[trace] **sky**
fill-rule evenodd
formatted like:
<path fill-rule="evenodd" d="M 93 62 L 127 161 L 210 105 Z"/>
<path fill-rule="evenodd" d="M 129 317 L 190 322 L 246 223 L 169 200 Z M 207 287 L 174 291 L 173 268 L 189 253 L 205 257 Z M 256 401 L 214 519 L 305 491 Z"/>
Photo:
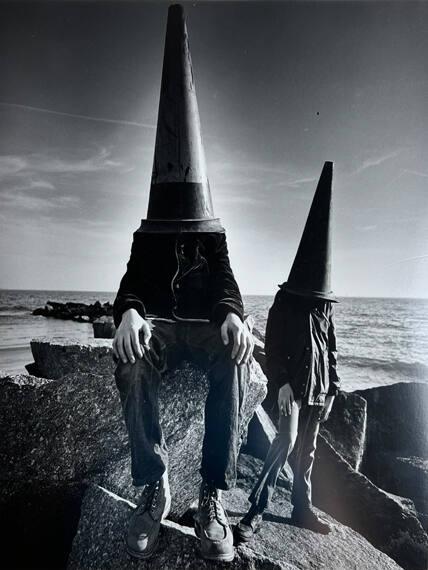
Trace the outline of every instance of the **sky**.
<path fill-rule="evenodd" d="M 243 294 L 273 294 L 289 273 L 324 160 L 335 161 L 334 188 L 333 289 L 340 296 L 428 297 L 428 2 L 184 2 L 208 170 L 215 211 L 226 228 L 232 266 Z M 167 8 L 165 2 L 14 2 L 0 4 L 0 288 L 115 291 L 124 272 L 134 231 L 146 215 L 152 165 Z"/>

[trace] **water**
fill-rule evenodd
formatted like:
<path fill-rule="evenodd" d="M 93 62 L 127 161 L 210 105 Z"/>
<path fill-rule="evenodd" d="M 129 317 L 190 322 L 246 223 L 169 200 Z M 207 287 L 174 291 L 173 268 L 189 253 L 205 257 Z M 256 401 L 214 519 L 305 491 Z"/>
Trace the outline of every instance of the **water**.
<path fill-rule="evenodd" d="M 339 359 L 339 366 L 344 388 L 350 390 L 394 383 L 401 381 L 419 381 L 428 382 L 428 300 L 392 299 L 345 298 L 336 306 Z M 29 343 L 32 338 L 41 337 L 75 338 L 83 342 L 93 337 L 92 325 L 32 316 L 30 311 L 45 304 L 47 300 L 62 302 L 70 301 L 92 303 L 98 300 L 103 303 L 114 299 L 114 293 L 102 292 L 30 291 L 0 290 L 0 369 L 9 372 L 24 372 L 24 365 L 32 361 Z M 245 296 L 246 311 L 256 318 L 256 327 L 264 332 L 268 309 L 272 303 L 272 296 Z"/>

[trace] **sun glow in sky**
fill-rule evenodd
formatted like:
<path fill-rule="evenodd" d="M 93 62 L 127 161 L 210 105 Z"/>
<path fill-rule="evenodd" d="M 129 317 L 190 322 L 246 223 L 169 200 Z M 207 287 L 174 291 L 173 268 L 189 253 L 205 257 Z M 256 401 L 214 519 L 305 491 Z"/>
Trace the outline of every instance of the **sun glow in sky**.
<path fill-rule="evenodd" d="M 428 268 L 428 48 L 428 2 L 238 2 L 195 2 L 185 5 L 207 163 L 215 210 L 227 230 L 232 265 L 243 293 L 272 294 L 289 272 L 324 160 L 335 161 L 333 286 L 338 295 L 427 296 Z M 93 290 L 116 290 L 128 259 L 132 234 L 146 213 L 153 154 L 167 8 L 166 3 L 88 2 L 28 3 L 2 3 L 0 25 L 0 220 L 0 287 Z"/>

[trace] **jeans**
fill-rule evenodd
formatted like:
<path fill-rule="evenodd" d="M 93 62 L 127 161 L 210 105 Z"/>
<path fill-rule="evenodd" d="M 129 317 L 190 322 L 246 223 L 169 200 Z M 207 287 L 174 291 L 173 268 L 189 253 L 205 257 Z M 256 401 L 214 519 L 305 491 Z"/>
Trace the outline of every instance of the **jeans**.
<path fill-rule="evenodd" d="M 315 455 L 317 437 L 319 432 L 320 414 L 323 408 L 320 406 L 298 405 L 294 402 L 291 414 L 287 416 L 281 415 L 278 433 L 273 441 L 266 457 L 262 471 L 256 484 L 250 495 L 249 500 L 256 509 L 260 512 L 269 507 L 278 477 L 294 447 L 297 439 L 297 444 L 291 466 L 294 474 L 291 501 L 294 507 L 298 509 L 303 509 L 311 506 L 311 476 Z"/>
<path fill-rule="evenodd" d="M 150 323 L 152 335 L 150 342 L 150 350 L 145 350 L 142 360 L 137 358 L 134 364 L 118 362 L 115 373 L 116 383 L 119 391 L 131 448 L 131 470 L 134 485 L 139 486 L 160 480 L 168 465 L 168 453 L 160 423 L 158 397 L 162 375 L 168 368 L 172 368 L 185 358 L 206 369 L 209 382 L 209 390 L 205 405 L 205 431 L 202 450 L 201 474 L 203 479 L 217 488 L 226 490 L 235 486 L 237 456 L 239 452 L 241 416 L 246 393 L 249 374 L 249 364 L 237 366 L 235 360 L 231 359 L 231 340 L 226 347 L 222 342 L 219 327 L 209 322 L 172 322 L 153 319 Z"/>

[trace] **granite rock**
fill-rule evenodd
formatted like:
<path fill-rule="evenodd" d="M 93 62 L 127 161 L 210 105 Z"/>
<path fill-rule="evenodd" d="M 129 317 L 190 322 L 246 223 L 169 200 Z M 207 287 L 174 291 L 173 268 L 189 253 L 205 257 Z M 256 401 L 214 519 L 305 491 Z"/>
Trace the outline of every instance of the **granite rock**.
<path fill-rule="evenodd" d="M 291 526 L 289 518 L 290 506 L 287 495 L 280 491 L 270 512 L 265 515 L 265 520 L 257 539 L 247 546 L 237 548 L 233 563 L 211 563 L 200 559 L 198 542 L 191 528 L 165 521 L 162 528 L 159 546 L 153 557 L 148 562 L 133 560 L 126 554 L 123 543 L 123 535 L 132 507 L 129 503 L 99 487 L 93 486 L 87 492 L 83 501 L 81 518 L 67 566 L 67 570 L 109 570 L 127 568 L 174 570 L 178 569 L 203 570 L 211 568 L 226 568 L 238 570 L 294 570 L 306 568 L 327 568 L 331 570 L 373 570 L 394 570 L 399 568 L 395 562 L 371 546 L 366 540 L 350 529 L 336 523 L 331 534 L 323 537 L 312 532 Z M 242 490 L 236 489 L 225 494 L 224 500 L 232 522 L 237 522 L 246 509 L 246 495 Z"/>
<path fill-rule="evenodd" d="M 379 453 L 376 464 L 376 470 L 372 475 L 372 479 L 379 486 L 387 491 L 408 497 L 413 501 L 418 512 L 422 514 L 428 514 L 428 459 L 424 459 L 419 457 L 398 457 L 393 453 Z"/>
<path fill-rule="evenodd" d="M 192 502 L 197 498 L 200 482 L 199 470 L 201 459 L 202 442 L 204 431 L 204 405 L 208 388 L 207 376 L 199 369 L 184 362 L 181 369 L 168 373 L 161 385 L 160 392 L 160 414 L 163 431 L 169 451 L 169 468 L 171 489 L 173 498 L 170 517 L 176 521 L 186 512 Z M 101 485 L 121 496 L 132 501 L 136 501 L 136 493 L 131 484 L 129 457 L 125 457 L 108 464 L 102 473 L 98 474 L 94 480 Z M 254 362 L 251 365 L 250 381 L 241 419 L 240 432 L 244 439 L 248 424 L 255 409 L 263 399 L 266 392 L 266 380 L 258 364 Z"/>
<path fill-rule="evenodd" d="M 115 366 L 112 357 L 112 341 L 105 339 L 95 339 L 84 343 L 74 339 L 50 338 L 38 338 L 31 341 L 31 348 L 35 362 L 35 366 L 41 376 L 51 379 L 57 379 L 69 373 L 84 373 L 106 375 L 113 375 Z"/>
<path fill-rule="evenodd" d="M 405 569 L 412 570 L 426 570 L 428 563 L 428 536 L 422 527 L 420 522 L 411 509 L 405 507 L 402 502 L 379 488 L 362 474 L 356 471 L 340 456 L 323 436 L 319 436 L 315 463 L 312 476 L 314 504 L 330 514 L 343 523 L 349 526 L 365 537 L 377 548 L 387 554 Z"/>
<path fill-rule="evenodd" d="M 376 467 L 377 456 L 380 450 L 385 453 L 390 452 L 401 457 L 410 457 L 414 456 L 428 459 L 428 384 L 415 382 L 408 383 L 403 382 L 390 385 L 357 391 L 367 402 L 367 426 L 366 447 L 361 470 L 370 478 Z"/>
<path fill-rule="evenodd" d="M 366 412 L 367 404 L 363 397 L 357 394 L 344 392 L 342 391 L 336 396 L 329 419 L 321 425 L 320 432 L 325 438 L 335 449 L 354 469 L 358 470 L 362 460 L 365 444 L 366 426 L 367 416 Z"/>
<path fill-rule="evenodd" d="M 0 384 L 0 400 L 2 411 L 0 422 L 0 481 L 71 481 L 82 480 L 88 473 L 99 470 L 111 459 L 122 457 L 127 451 L 128 445 L 118 393 L 112 377 L 78 373 L 73 373 L 58 380 L 39 385 L 21 385 L 10 383 Z"/>

